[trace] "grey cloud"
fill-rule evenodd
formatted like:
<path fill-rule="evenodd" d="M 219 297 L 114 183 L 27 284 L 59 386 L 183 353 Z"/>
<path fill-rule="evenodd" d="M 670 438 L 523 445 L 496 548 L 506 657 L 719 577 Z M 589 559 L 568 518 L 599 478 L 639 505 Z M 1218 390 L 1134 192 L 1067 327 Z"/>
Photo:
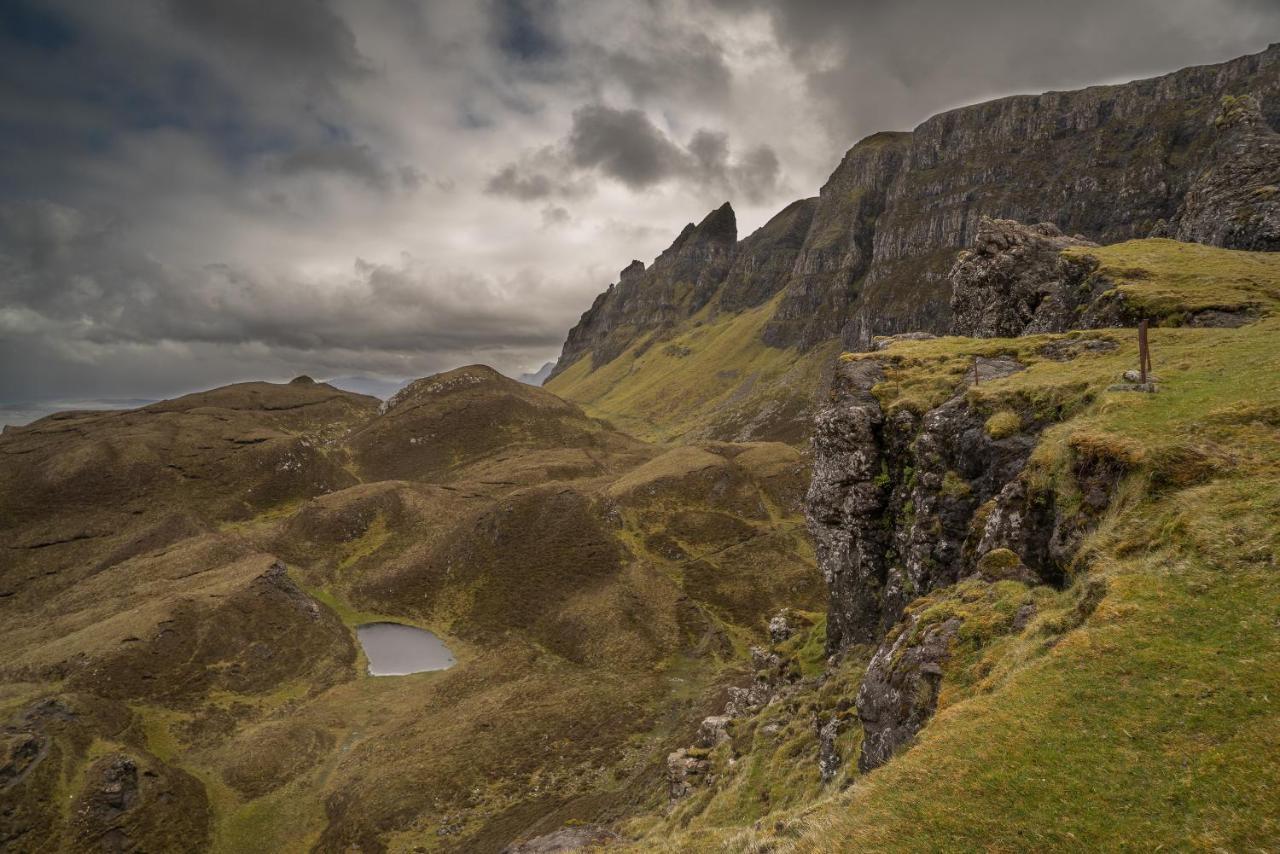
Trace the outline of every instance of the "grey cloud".
<path fill-rule="evenodd" d="M 556 194 L 557 186 L 548 175 L 541 173 L 523 173 L 517 164 L 508 164 L 490 178 L 486 186 L 486 191 L 491 194 L 507 196 L 524 201 L 543 199 Z"/>
<path fill-rule="evenodd" d="M 542 222 L 545 229 L 567 224 L 571 221 L 571 216 L 568 210 L 560 206 L 547 206 L 542 209 L 541 214 Z"/>
<path fill-rule="evenodd" d="M 627 47 L 616 50 L 601 50 L 596 61 L 604 78 L 621 82 L 639 102 L 660 101 L 674 97 L 690 98 L 696 102 L 713 104 L 723 101 L 730 92 L 732 74 L 720 45 L 703 33 L 691 33 L 682 27 L 672 27 L 671 22 L 654 15 L 643 32 L 634 37 Z"/>
<path fill-rule="evenodd" d="M 573 166 L 584 169 L 596 169 L 633 189 L 647 188 L 681 171 L 684 165 L 685 153 L 673 143 L 638 109 L 618 110 L 602 105 L 590 105 L 575 110 L 572 130 L 567 141 L 568 155 Z"/>
<path fill-rule="evenodd" d="M 770 146 L 762 145 L 751 148 L 737 160 L 730 160 L 728 135 L 701 129 L 695 133 L 687 148 L 694 164 L 693 175 L 704 183 L 719 185 L 739 193 L 750 202 L 758 203 L 775 197 L 781 189 L 779 185 L 781 168 L 778 156 Z"/>
<path fill-rule="evenodd" d="M 277 167 L 282 174 L 289 176 L 324 173 L 343 175 L 365 184 L 372 189 L 385 192 L 397 187 L 409 190 L 419 189 L 426 176 L 414 167 L 405 165 L 392 168 L 386 165 L 368 145 L 343 142 L 333 143 L 304 145 L 277 159 Z"/>
<path fill-rule="evenodd" d="M 288 353 L 294 362 L 355 366 L 372 370 L 414 366 L 420 373 L 464 352 L 519 353 L 525 360 L 546 354 L 558 344 L 578 305 L 537 274 L 518 270 L 504 278 L 439 270 L 407 257 L 397 264 L 357 262 L 342 279 L 323 283 L 257 272 L 226 263 L 188 269 L 159 263 L 132 248 L 126 231 L 116 226 L 106 231 L 81 212 L 44 204 L 0 207 L 0 342 L 7 348 L 48 349 L 54 361 L 125 357 L 144 349 L 159 359 L 167 347 L 183 354 L 217 348 L 224 358 L 229 352 Z M 0 401 L 30 394 L 30 383 L 8 370 L 0 373 Z"/>
<path fill-rule="evenodd" d="M 545 317 L 509 297 L 537 291 L 542 284 L 523 272 L 504 282 L 474 274 L 437 271 L 406 258 L 399 266 L 358 261 L 350 274 L 334 286 L 255 273 L 228 263 L 185 268 L 162 264 L 133 249 L 119 228 L 106 233 L 83 225 L 91 219 L 80 213 L 56 206 L 40 205 L 0 212 L 0 223 L 19 223 L 0 232 L 0 293 L 6 305 L 23 307 L 44 326 L 65 326 L 73 335 L 101 344 L 166 340 L 212 343 L 259 343 L 300 348 L 370 347 L 398 351 L 437 346 L 460 346 L 498 340 L 515 345 L 545 344 L 560 337 L 562 317 Z M 90 325 L 81 325 L 84 317 L 96 319 Z M 10 327 L 5 334 L 21 334 Z"/>
<path fill-rule="evenodd" d="M 768 145 L 759 145 L 747 151 L 740 161 L 730 167 L 730 183 L 738 188 L 749 201 L 758 202 L 775 197 L 780 190 L 781 165 L 776 152 Z"/>
<path fill-rule="evenodd" d="M 874 131 L 910 129 L 937 111 L 1002 95 L 1077 87 L 1158 74 L 1189 65 L 1217 62 L 1264 48 L 1270 35 L 1280 31 L 1280 5 L 1268 0 L 1216 0 L 1212 2 L 1171 4 L 1165 0 L 1077 0 L 1071 4 L 1050 0 L 975 0 L 963 3 L 910 0 L 891 3 L 868 0 L 840 3 L 812 0 L 772 3 L 765 0 L 708 0 L 712 6 L 735 16 L 753 9 L 771 16 L 777 36 L 798 66 L 806 71 L 809 93 L 826 124 L 843 146 Z"/>
<path fill-rule="evenodd" d="M 567 199 L 584 197 L 595 191 L 594 183 L 589 176 L 575 173 L 568 161 L 568 157 L 563 147 L 546 146 L 527 153 L 516 162 L 508 164 L 500 169 L 487 180 L 485 190 L 489 195 L 504 196 L 526 202 L 560 198 Z"/>
<path fill-rule="evenodd" d="M 780 164 L 775 151 L 767 145 L 756 146 L 737 159 L 732 158 L 728 134 L 702 129 L 697 130 L 686 147 L 675 142 L 638 109 L 621 110 L 597 103 L 575 110 L 572 129 L 560 145 L 542 148 L 519 163 L 507 164 L 489 179 L 486 188 L 489 193 L 529 201 L 576 195 L 584 192 L 584 176 L 597 174 L 616 181 L 632 190 L 641 191 L 669 181 L 681 181 L 699 189 L 738 193 L 753 203 L 765 201 L 780 192 Z"/>
<path fill-rule="evenodd" d="M 325 0 L 216 0 L 168 0 L 167 6 L 175 21 L 199 37 L 207 39 L 228 52 L 235 58 L 271 68 L 276 73 L 308 76 L 318 80 L 358 76 L 369 72 L 368 63 L 359 53 L 353 31 Z"/>

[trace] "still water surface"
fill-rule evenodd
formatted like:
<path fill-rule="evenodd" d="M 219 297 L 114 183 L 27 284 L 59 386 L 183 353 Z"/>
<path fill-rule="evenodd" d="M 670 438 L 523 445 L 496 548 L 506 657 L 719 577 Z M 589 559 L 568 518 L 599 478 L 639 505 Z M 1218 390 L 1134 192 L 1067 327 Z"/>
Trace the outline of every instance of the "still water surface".
<path fill-rule="evenodd" d="M 430 631 L 397 623 L 380 622 L 361 625 L 356 628 L 358 638 L 369 662 L 369 674 L 375 676 L 395 676 L 427 671 L 447 669 L 455 663 L 455 659 L 442 641 Z"/>

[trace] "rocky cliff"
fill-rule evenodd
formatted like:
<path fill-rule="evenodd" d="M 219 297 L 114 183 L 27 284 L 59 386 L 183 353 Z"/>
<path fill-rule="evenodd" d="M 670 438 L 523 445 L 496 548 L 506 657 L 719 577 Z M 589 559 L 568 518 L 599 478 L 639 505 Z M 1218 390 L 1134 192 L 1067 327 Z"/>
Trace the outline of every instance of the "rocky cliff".
<path fill-rule="evenodd" d="M 609 362 L 633 344 L 653 333 L 662 333 L 705 306 L 717 292 L 719 286 L 729 272 L 737 241 L 736 217 L 730 205 L 726 203 L 696 224 L 688 224 L 672 244 L 646 269 L 642 262 L 634 260 L 619 274 L 619 281 L 598 297 L 576 326 L 570 332 L 551 378 L 584 355 L 591 354 L 595 366 Z"/>
<path fill-rule="evenodd" d="M 989 404 L 972 398 L 973 374 L 965 371 L 953 393 L 934 406 L 884 406 L 871 389 L 886 381 L 885 367 L 894 361 L 875 357 L 845 361 L 838 370 L 829 404 L 818 416 L 814 439 L 814 473 L 807 498 L 807 511 L 820 565 L 829 584 L 828 651 L 836 652 L 853 643 L 878 643 L 902 616 L 908 603 L 933 590 L 950 585 L 975 571 L 980 557 L 1015 540 L 1035 540 L 1035 545 L 1020 550 L 1037 579 L 1060 581 L 1064 554 L 1039 547 L 1055 528 L 1052 513 L 1025 513 L 1026 496 L 1014 486 L 1046 420 L 1030 412 L 1013 414 L 1011 428 L 1001 429 Z M 982 381 L 990 382 L 1026 369 L 1017 358 L 977 356 L 973 362 Z M 1017 515 L 1016 523 L 1004 531 L 996 521 Z"/>
<path fill-rule="evenodd" d="M 1204 339 L 1206 333 L 1268 336 L 1261 324 L 1273 315 L 1277 255 L 1227 250 L 1164 239 L 1135 240 L 1104 247 L 1062 235 L 1053 225 L 982 219 L 973 248 L 962 253 L 951 272 L 954 334 L 974 337 L 937 338 L 925 332 L 878 339 L 872 352 L 844 354 L 813 433 L 813 476 L 805 503 L 809 526 L 830 594 L 825 637 L 829 654 L 874 648 L 855 702 L 863 732 L 859 770 L 877 769 L 916 735 L 936 709 L 956 651 L 977 649 L 1027 625 L 1043 595 L 1025 593 L 1030 588 L 1065 588 L 1073 602 L 1060 625 L 1073 625 L 1089 617 L 1106 591 L 1092 572 L 1086 537 L 1137 495 L 1163 496 L 1215 476 L 1198 438 L 1187 446 L 1159 420 L 1164 396 L 1189 393 L 1185 374 L 1206 358 L 1206 347 L 1239 343 L 1229 338 Z M 1176 374 L 1178 388 L 1136 383 L 1133 332 L 1117 329 L 1139 318 L 1151 319 L 1167 380 Z M 1142 444 L 1124 433 L 1098 433 L 1097 412 L 1132 410 L 1160 425 Z M 1124 406 L 1133 391 L 1161 393 L 1145 409 Z M 1235 218 L 1257 236 L 1260 220 Z M 1241 236 L 1242 230 L 1213 229 L 1215 234 Z M 1216 374 L 1208 386 L 1231 385 Z"/>
<path fill-rule="evenodd" d="M 781 293 L 776 309 L 758 335 L 769 347 L 809 349 L 839 335 L 849 349 L 867 349 L 874 336 L 917 330 L 945 332 L 951 324 L 949 272 L 958 250 L 974 241 L 984 217 L 1055 223 L 1064 233 L 1104 244 L 1156 234 L 1233 248 L 1274 249 L 1280 245 L 1280 156 L 1275 128 L 1280 122 L 1280 44 L 1258 54 L 1131 83 L 1000 99 L 935 115 L 910 133 L 879 133 L 852 147 L 815 198 L 793 203 L 752 236 L 735 243 L 736 223 L 728 205 L 686 229 L 647 271 L 635 262 L 592 306 L 569 335 L 555 371 L 557 375 L 589 352 L 595 370 L 637 343 L 658 339 L 709 303 L 730 312 L 757 305 Z"/>

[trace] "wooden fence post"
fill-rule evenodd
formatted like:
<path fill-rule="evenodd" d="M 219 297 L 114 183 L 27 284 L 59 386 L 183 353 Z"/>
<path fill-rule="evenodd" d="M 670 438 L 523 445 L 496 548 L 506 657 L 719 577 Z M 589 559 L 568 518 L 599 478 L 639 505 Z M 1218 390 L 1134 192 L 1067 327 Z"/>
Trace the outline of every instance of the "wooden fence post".
<path fill-rule="evenodd" d="M 975 355 L 973 364 L 974 384 L 975 386 L 979 385 L 978 357 Z"/>
<path fill-rule="evenodd" d="M 1148 340 L 1148 321 L 1144 319 L 1139 322 L 1138 332 L 1139 354 L 1140 361 L 1139 374 L 1139 378 L 1140 384 L 1147 384 L 1148 369 L 1150 364 L 1150 358 Z"/>

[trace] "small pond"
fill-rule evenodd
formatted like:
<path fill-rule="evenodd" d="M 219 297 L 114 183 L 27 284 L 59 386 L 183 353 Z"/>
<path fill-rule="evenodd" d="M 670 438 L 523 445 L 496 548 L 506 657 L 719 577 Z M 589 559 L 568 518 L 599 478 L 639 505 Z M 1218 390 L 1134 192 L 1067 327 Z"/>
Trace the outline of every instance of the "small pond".
<path fill-rule="evenodd" d="M 369 662 L 369 674 L 375 676 L 397 676 L 420 672 L 447 669 L 455 663 L 455 659 L 443 642 L 432 632 L 411 626 L 387 622 L 378 622 L 356 626 L 358 638 Z"/>

